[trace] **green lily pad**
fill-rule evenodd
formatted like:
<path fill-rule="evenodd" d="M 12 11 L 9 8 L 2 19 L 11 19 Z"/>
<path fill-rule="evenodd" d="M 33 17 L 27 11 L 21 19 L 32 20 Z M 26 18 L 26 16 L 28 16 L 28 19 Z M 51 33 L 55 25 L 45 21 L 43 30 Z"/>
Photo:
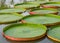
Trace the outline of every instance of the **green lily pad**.
<path fill-rule="evenodd" d="M 52 0 L 49 2 L 60 2 L 60 0 Z"/>
<path fill-rule="evenodd" d="M 37 8 L 35 9 L 34 9 L 30 12 L 35 12 L 35 14 L 49 14 L 58 12 L 58 10 L 57 9 L 47 8 L 38 8 L 40 9 Z"/>
<path fill-rule="evenodd" d="M 13 24 L 6 27 L 5 27 L 3 31 L 5 35 L 16 38 L 31 38 L 43 35 L 46 31 L 47 29 L 45 26 L 36 24 L 23 24 L 17 23 L 19 24 Z"/>
<path fill-rule="evenodd" d="M 52 26 L 47 33 L 49 33 L 47 35 L 53 38 L 55 38 L 52 40 L 57 39 L 56 41 L 60 40 L 60 25 L 55 25 L 57 26 Z"/>
<path fill-rule="evenodd" d="M 47 2 L 45 1 L 32 1 L 29 3 L 38 4 L 42 4 Z"/>
<path fill-rule="evenodd" d="M 41 4 L 34 2 L 35 3 L 31 2 L 25 2 L 27 3 L 17 4 L 16 3 L 15 8 L 28 8 L 37 7 Z"/>
<path fill-rule="evenodd" d="M 22 12 L 26 11 L 24 10 L 26 9 L 3 9 L 5 10 L 0 10 L 0 13 L 15 13 L 18 12 L 16 13 Z"/>
<path fill-rule="evenodd" d="M 17 14 L 0 14 L 0 24 L 3 23 L 7 23 L 17 21 L 21 19 L 23 17 Z"/>
<path fill-rule="evenodd" d="M 30 15 L 23 18 L 21 18 L 25 21 L 27 22 L 25 23 L 31 23 L 38 24 L 42 23 L 40 24 L 51 24 L 60 22 L 60 16 L 49 14 L 45 14 L 41 16 L 36 14 L 37 15 Z"/>
<path fill-rule="evenodd" d="M 48 3 L 44 3 L 44 5 L 49 6 L 55 6 L 60 7 L 60 2 L 46 2 Z"/>

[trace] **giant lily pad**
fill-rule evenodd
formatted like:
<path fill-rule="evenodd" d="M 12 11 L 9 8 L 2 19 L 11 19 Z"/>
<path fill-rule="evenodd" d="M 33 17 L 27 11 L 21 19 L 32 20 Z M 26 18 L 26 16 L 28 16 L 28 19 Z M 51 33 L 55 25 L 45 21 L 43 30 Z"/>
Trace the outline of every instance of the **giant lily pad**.
<path fill-rule="evenodd" d="M 54 25 L 60 23 L 60 16 L 49 14 L 45 14 L 43 15 L 39 16 L 41 15 L 30 15 L 23 18 L 22 17 L 22 22 L 25 23 L 29 23 L 40 24 L 40 23 L 45 25 L 48 26 Z"/>
<path fill-rule="evenodd" d="M 60 0 L 50 0 L 50 2 L 60 2 Z"/>
<path fill-rule="evenodd" d="M 57 9 L 47 8 L 36 8 L 32 10 L 31 9 L 30 14 L 57 14 L 58 13 Z"/>
<path fill-rule="evenodd" d="M 3 23 L 8 23 L 20 20 L 20 19 L 23 17 L 17 14 L 0 14 L 0 24 Z"/>
<path fill-rule="evenodd" d="M 13 24 L 8 26 L 4 28 L 3 33 L 3 34 L 5 37 L 6 38 L 11 40 L 20 41 L 26 41 L 35 40 L 40 38 L 44 36 L 46 32 L 47 28 L 44 26 L 40 24 L 41 25 L 35 24 L 26 24 L 28 23 L 23 24 L 17 23 L 18 24 Z"/>
<path fill-rule="evenodd" d="M 47 36 L 51 39 L 55 41 L 56 41 L 60 42 L 60 25 L 55 25 L 57 26 L 52 26 L 47 33 L 48 33 Z"/>
<path fill-rule="evenodd" d="M 30 1 L 30 3 L 37 4 L 42 4 L 47 2 L 45 1 Z"/>
<path fill-rule="evenodd" d="M 39 4 L 35 2 L 26 2 L 21 4 L 17 4 L 16 3 L 15 8 L 30 8 L 37 7 L 41 4 Z"/>
<path fill-rule="evenodd" d="M 20 9 L 16 8 L 18 9 L 8 9 L 0 10 L 0 13 L 17 13 L 15 12 L 20 13 L 21 13 L 25 11 L 25 9 L 18 8 Z"/>
<path fill-rule="evenodd" d="M 48 3 L 44 3 L 42 6 L 42 7 L 47 8 L 60 8 L 60 2 L 46 2 Z"/>

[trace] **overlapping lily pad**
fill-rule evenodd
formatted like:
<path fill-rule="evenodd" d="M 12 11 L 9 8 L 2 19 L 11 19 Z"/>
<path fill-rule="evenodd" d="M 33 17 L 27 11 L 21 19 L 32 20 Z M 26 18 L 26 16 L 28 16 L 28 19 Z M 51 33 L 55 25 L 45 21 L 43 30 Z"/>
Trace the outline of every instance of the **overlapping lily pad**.
<path fill-rule="evenodd" d="M 42 7 L 49 8 L 60 8 L 60 2 L 46 2 L 48 3 L 44 3 L 42 6 Z"/>
<path fill-rule="evenodd" d="M 58 12 L 58 10 L 57 9 L 49 8 L 36 8 L 32 10 L 31 9 L 30 14 L 57 14 Z"/>
<path fill-rule="evenodd" d="M 0 13 L 21 13 L 25 11 L 25 9 L 19 8 L 20 9 L 16 8 L 17 9 L 13 8 L 11 9 L 6 9 L 0 10 Z"/>
<path fill-rule="evenodd" d="M 13 22 L 18 21 L 22 18 L 22 15 L 14 14 L 0 14 L 0 24 Z"/>
<path fill-rule="evenodd" d="M 39 5 L 41 4 L 34 2 L 24 2 L 26 3 L 17 4 L 16 3 L 15 8 L 27 8 L 25 9 L 30 8 L 41 6 Z"/>
<path fill-rule="evenodd" d="M 30 15 L 23 18 L 22 17 L 22 22 L 25 23 L 30 23 L 39 24 L 41 24 L 39 23 L 44 24 L 48 26 L 58 24 L 60 23 L 60 16 L 49 14 L 46 14 L 42 15 Z"/>

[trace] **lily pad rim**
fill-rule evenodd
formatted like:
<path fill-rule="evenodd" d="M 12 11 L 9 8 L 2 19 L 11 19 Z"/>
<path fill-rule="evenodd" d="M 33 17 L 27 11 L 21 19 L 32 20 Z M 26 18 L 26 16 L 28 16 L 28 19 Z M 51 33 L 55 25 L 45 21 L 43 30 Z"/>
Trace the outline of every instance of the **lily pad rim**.
<path fill-rule="evenodd" d="M 10 28 L 11 30 L 11 27 L 19 25 L 30 25 L 28 26 L 32 25 L 37 26 L 38 25 L 40 27 L 45 30 L 43 34 L 42 35 L 46 33 L 47 29 L 47 27 L 46 26 L 41 24 L 37 24 L 27 23 L 14 23 L 16 24 L 11 24 L 7 26 L 4 28 L 3 29 L 3 33 L 7 36 L 4 32 Z M 37 37 L 39 36 L 34 36 Z M 35 37 L 30 37 L 33 38 Z M 41 36 L 41 35 L 40 34 L 40 36 Z"/>

